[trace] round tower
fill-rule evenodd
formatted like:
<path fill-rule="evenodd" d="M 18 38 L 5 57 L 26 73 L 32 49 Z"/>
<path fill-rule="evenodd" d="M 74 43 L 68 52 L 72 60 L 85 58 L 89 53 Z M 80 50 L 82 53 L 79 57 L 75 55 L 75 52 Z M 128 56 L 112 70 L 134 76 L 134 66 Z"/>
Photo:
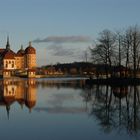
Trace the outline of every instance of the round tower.
<path fill-rule="evenodd" d="M 29 46 L 25 49 L 25 55 L 26 59 L 25 57 L 26 61 L 26 65 L 25 63 L 26 66 L 24 66 L 28 69 L 31 69 L 36 67 L 36 52 L 35 48 L 32 47 L 31 42 L 29 42 Z"/>

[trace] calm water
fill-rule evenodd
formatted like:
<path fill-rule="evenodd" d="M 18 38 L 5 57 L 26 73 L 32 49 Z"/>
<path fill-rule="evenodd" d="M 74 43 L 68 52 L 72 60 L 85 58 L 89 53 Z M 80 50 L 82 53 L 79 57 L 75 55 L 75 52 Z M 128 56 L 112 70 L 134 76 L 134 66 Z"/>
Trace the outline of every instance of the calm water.
<path fill-rule="evenodd" d="M 41 79 L 37 80 L 33 79 L 28 80 L 24 79 L 20 80 L 10 79 L 5 80 L 0 80 L 0 138 L 3 140 L 32 140 L 30 139 L 36 140 L 40 139 L 41 140 L 91 140 L 95 139 L 102 140 L 102 139 L 109 140 L 140 139 L 140 86 L 132 87 L 115 87 L 95 85 L 91 87 L 84 86 L 84 80 L 77 79 Z"/>

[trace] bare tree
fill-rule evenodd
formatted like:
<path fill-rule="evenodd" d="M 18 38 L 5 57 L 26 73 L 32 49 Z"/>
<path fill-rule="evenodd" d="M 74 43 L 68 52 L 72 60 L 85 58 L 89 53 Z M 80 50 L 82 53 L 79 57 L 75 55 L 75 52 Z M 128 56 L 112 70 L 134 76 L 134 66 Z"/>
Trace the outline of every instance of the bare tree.
<path fill-rule="evenodd" d="M 103 30 L 99 35 L 98 41 L 97 45 L 93 48 L 90 48 L 92 59 L 95 61 L 93 62 L 105 64 L 107 66 L 106 69 L 107 79 L 108 77 L 108 65 L 111 69 L 114 65 L 120 66 L 122 65 L 126 67 L 126 73 L 128 69 L 134 70 L 133 71 L 133 77 L 136 78 L 137 70 L 139 69 L 140 61 L 140 28 L 137 25 L 133 26 L 132 26 L 126 29 L 125 32 L 120 32 L 114 33 L 109 30 Z"/>
<path fill-rule="evenodd" d="M 136 24 L 134 27 L 130 27 L 131 33 L 130 32 L 131 42 L 131 52 L 132 58 L 133 70 L 134 78 L 136 78 L 136 72 L 139 68 L 140 58 L 140 29 Z"/>
<path fill-rule="evenodd" d="M 139 68 L 140 58 L 140 28 L 136 25 L 134 26 L 132 26 L 126 29 L 125 33 L 124 33 L 122 42 L 123 46 L 123 51 L 125 55 L 124 54 L 125 58 L 124 56 L 125 61 L 123 62 L 125 62 L 125 66 L 126 68 L 130 68 L 133 69 L 133 77 L 136 78 L 136 72 Z"/>
<path fill-rule="evenodd" d="M 108 30 L 104 30 L 104 31 L 100 33 L 99 43 L 104 47 L 104 52 L 105 50 L 107 65 L 108 63 L 111 67 L 112 66 L 114 55 L 115 42 L 116 38 L 114 33 Z"/>
<path fill-rule="evenodd" d="M 105 30 L 101 32 L 99 37 L 97 45 L 93 48 L 90 48 L 92 59 L 97 63 L 102 63 L 106 65 L 106 76 L 108 79 L 108 66 L 110 66 L 111 68 L 113 61 L 114 63 L 114 54 L 115 42 L 115 38 L 116 38 L 114 33 L 109 30 Z"/>
<path fill-rule="evenodd" d="M 121 66 L 122 65 L 123 57 L 124 59 L 123 45 L 123 35 L 121 31 L 117 31 L 116 34 L 116 38 L 115 43 L 116 43 L 115 47 L 115 51 L 114 51 L 116 58 L 115 63 L 117 66 Z"/>
<path fill-rule="evenodd" d="M 126 30 L 123 36 L 122 45 L 123 43 L 123 49 L 124 55 L 125 61 L 124 59 L 125 63 L 125 67 L 128 68 L 130 65 L 130 61 L 131 57 L 130 59 L 131 55 L 130 53 L 131 51 L 132 38 L 131 33 L 132 32 L 131 28 L 130 28 Z"/>

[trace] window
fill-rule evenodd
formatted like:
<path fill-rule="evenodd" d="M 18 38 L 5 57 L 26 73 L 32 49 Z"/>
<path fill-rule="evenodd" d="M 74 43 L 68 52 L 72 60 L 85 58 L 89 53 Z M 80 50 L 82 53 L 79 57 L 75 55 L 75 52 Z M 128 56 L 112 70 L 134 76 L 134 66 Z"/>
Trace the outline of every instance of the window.
<path fill-rule="evenodd" d="M 14 88 L 12 88 L 12 94 L 14 94 Z"/>
<path fill-rule="evenodd" d="M 12 61 L 12 68 L 14 68 L 14 61 Z"/>
<path fill-rule="evenodd" d="M 6 87 L 6 93 L 8 93 L 8 89 Z"/>

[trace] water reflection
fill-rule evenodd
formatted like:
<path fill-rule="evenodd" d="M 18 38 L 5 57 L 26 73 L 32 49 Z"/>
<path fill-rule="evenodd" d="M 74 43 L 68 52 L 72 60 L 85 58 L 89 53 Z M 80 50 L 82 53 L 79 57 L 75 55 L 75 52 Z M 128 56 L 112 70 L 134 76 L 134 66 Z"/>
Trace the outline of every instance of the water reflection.
<path fill-rule="evenodd" d="M 55 88 L 59 88 L 57 89 L 62 88 L 70 88 L 79 89 L 80 87 L 80 89 L 84 87 L 84 82 L 85 84 L 84 80 L 81 80 L 80 78 L 80 80 L 72 78 L 71 80 L 71 78 L 69 79 L 65 78 L 67 79 L 59 78 L 61 79 L 46 79 L 48 80 L 44 79 L 38 80 L 36 81 L 37 85 L 42 87 L 43 88 L 48 88 L 46 87 Z"/>
<path fill-rule="evenodd" d="M 58 105 L 52 108 L 46 107 L 37 107 L 35 108 L 37 100 L 37 90 L 40 86 L 43 90 L 43 88 L 58 88 L 56 89 L 64 88 L 68 88 L 81 89 L 83 86 L 84 82 L 82 79 L 79 83 L 79 80 L 45 80 L 27 79 L 3 79 L 5 80 L 0 80 L 0 104 L 1 106 L 5 106 L 7 112 L 8 120 L 11 106 L 15 103 L 18 103 L 21 107 L 22 110 L 24 106 L 25 107 L 28 108 L 30 113 L 34 107 L 34 110 L 39 112 L 42 111 L 46 111 L 50 113 L 81 113 L 86 111 L 82 108 L 76 107 L 66 107 L 58 106 Z M 61 100 L 64 100 L 69 99 L 68 95 L 59 95 L 59 97 L 56 93 L 55 97 L 52 98 L 56 100 L 52 102 L 54 106 L 55 105 L 59 102 L 60 104 Z M 70 97 L 72 96 L 70 95 L 69 95 Z"/>
<path fill-rule="evenodd" d="M 74 94 L 77 89 L 81 91 L 84 87 L 84 80 L 68 79 L 46 79 L 48 80 L 41 79 L 43 80 L 38 80 L 37 83 L 38 87 L 40 87 L 47 90 L 47 89 L 51 89 L 51 90 L 55 89 L 54 93 L 53 94 L 49 93 L 47 93 L 47 97 L 45 98 L 48 98 L 46 102 L 47 106 L 37 106 L 33 109 L 36 111 L 40 112 L 44 112 L 56 114 L 79 114 L 86 113 L 86 111 L 84 107 L 78 106 L 75 100 L 77 100 L 81 99 L 79 95 L 78 98 L 80 99 L 75 99 L 76 94 Z M 69 94 L 69 91 L 72 91 L 72 93 L 70 92 Z"/>
<path fill-rule="evenodd" d="M 83 91 L 82 95 L 88 107 L 89 113 L 90 111 L 90 116 L 96 117 L 97 120 L 103 131 L 108 133 L 114 130 L 120 132 L 126 130 L 129 134 L 133 134 L 138 132 L 140 129 L 140 95 L 139 90 L 140 92 L 140 86 L 109 86 L 97 85 L 90 88 L 85 88 L 84 93 Z"/>
<path fill-rule="evenodd" d="M 29 110 L 30 113 L 32 109 L 35 106 L 37 98 L 36 95 L 36 83 L 35 79 L 21 80 L 16 81 L 12 79 L 5 79 L 1 81 L 0 82 L 0 104 L 1 106 L 5 106 L 6 108 L 8 119 L 9 117 L 10 109 L 11 105 L 15 102 L 19 102 L 17 103 L 20 104 L 21 108 L 23 108 L 24 103 L 25 105 Z"/>
<path fill-rule="evenodd" d="M 65 122 L 73 122 L 71 128 L 75 127 L 76 122 L 79 122 L 79 126 L 78 130 L 82 129 L 85 133 L 90 133 L 94 138 L 93 132 L 85 130 L 85 127 L 96 128 L 100 127 L 102 131 L 110 134 L 115 131 L 116 132 L 128 134 L 133 135 L 140 133 L 140 86 L 116 86 L 102 85 L 84 86 L 84 80 L 58 80 L 38 79 L 40 80 L 32 79 L 23 79 L 17 80 L 9 79 L 5 79 L 0 81 L 0 106 L 4 106 L 7 113 L 8 119 L 10 115 L 11 108 L 17 107 L 22 109 L 25 108 L 29 110 L 32 124 L 36 124 L 37 122 L 42 123 L 42 125 L 46 123 L 43 130 L 50 129 L 54 121 L 58 124 L 60 120 L 56 119 L 62 119 L 60 124 L 62 128 L 66 129 L 64 123 L 63 125 L 63 120 L 68 120 Z M 19 112 L 25 117 L 19 117 L 20 122 L 26 122 L 29 116 L 24 112 Z M 15 118 L 18 116 L 17 112 L 13 112 L 16 114 L 12 114 Z M 84 124 L 82 128 L 80 128 L 80 124 Z M 41 132 L 45 135 L 47 132 Z M 59 125 L 57 130 L 59 132 Z M 88 122 L 89 121 L 89 125 L 86 125 Z M 80 135 L 80 130 L 78 134 Z M 73 132 L 76 136 L 77 134 Z M 46 116 L 48 117 L 46 120 Z M 34 122 L 36 119 L 36 123 Z M 16 123 L 13 124 L 16 125 Z"/>

